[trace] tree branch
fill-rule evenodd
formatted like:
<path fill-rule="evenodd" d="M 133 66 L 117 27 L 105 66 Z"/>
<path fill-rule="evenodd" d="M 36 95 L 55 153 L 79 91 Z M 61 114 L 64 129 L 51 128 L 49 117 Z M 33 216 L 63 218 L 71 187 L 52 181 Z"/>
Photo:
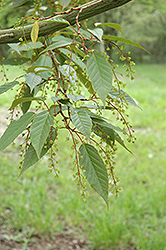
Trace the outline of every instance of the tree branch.
<path fill-rule="evenodd" d="M 55 17 L 60 17 L 66 20 L 73 26 L 76 22 L 76 18 L 80 10 L 82 10 L 79 15 L 79 21 L 81 21 L 109 10 L 115 8 L 119 7 L 133 0 L 104 0 L 100 2 L 96 1 L 89 2 L 88 4 L 80 6 L 78 10 L 74 10 L 67 14 L 61 15 Z M 24 39 L 23 34 L 23 28 L 21 27 L 17 27 L 19 28 L 1 30 L 0 33 L 0 44 L 13 43 L 18 43 L 20 38 Z M 68 24 L 64 23 L 48 22 L 48 19 L 47 22 L 41 21 L 39 23 L 39 37 L 44 36 L 51 34 L 68 26 Z M 33 25 L 33 24 L 25 26 L 24 25 L 24 30 L 25 36 L 27 40 L 30 39 L 30 35 Z"/>

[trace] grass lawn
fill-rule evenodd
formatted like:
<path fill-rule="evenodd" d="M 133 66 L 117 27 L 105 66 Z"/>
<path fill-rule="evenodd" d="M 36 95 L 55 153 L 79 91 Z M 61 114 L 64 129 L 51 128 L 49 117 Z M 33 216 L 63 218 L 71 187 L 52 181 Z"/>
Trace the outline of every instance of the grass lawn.
<path fill-rule="evenodd" d="M 130 107 L 130 114 L 137 138 L 136 143 L 128 146 L 133 152 L 134 156 L 131 155 L 120 146 L 117 154 L 117 165 L 115 171 L 116 175 L 121 179 L 120 186 L 123 188 L 119 198 L 112 196 L 110 199 L 110 208 L 108 212 L 103 200 L 97 194 L 90 190 L 90 195 L 85 203 L 78 194 L 78 187 L 73 183 L 71 167 L 72 163 L 70 159 L 70 143 L 65 140 L 65 134 L 60 134 L 57 156 L 59 162 L 58 166 L 61 172 L 60 177 L 55 179 L 53 174 L 49 173 L 47 165 L 49 161 L 47 157 L 26 172 L 23 176 L 16 180 L 19 174 L 18 163 L 18 148 L 9 146 L 4 152 L 0 154 L 0 217 L 1 233 L 2 237 L 8 237 L 10 231 L 14 240 L 23 242 L 23 249 L 25 249 L 32 235 L 39 235 L 42 237 L 49 237 L 61 232 L 65 229 L 69 233 L 78 234 L 80 238 L 84 238 L 88 244 L 87 250 L 166 250 L 166 160 L 165 162 L 166 149 L 166 65 L 136 65 L 136 80 L 128 83 L 126 90 L 138 103 L 141 107 L 143 111 L 135 107 Z M 0 103 L 0 112 L 8 106 L 4 102 L 10 103 L 10 99 L 7 93 L 8 98 L 3 94 Z M 10 68 L 8 73 L 12 75 L 12 68 Z"/>

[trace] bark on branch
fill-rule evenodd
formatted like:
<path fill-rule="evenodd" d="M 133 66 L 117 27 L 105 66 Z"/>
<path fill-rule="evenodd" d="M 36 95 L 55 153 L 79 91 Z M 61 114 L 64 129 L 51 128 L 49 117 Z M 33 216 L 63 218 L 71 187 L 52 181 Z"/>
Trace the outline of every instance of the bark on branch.
<path fill-rule="evenodd" d="M 86 8 L 85 9 L 85 5 L 80 6 L 80 9 L 82 9 L 82 12 L 80 12 L 79 17 L 79 21 L 81 21 L 109 10 L 115 8 L 119 7 L 133 0 L 104 0 L 100 2 L 96 1 L 97 3 L 95 4 L 94 5 L 95 1 L 89 2 Z M 20 38 L 23 38 L 23 27 L 19 27 L 14 29 L 10 29 L 0 30 L 0 44 L 13 43 L 18 43 Z M 39 24 L 39 37 L 41 36 L 45 36 L 51 34 L 68 26 L 68 24 L 62 23 L 46 22 L 40 21 Z M 76 18 L 78 14 L 79 10 L 74 10 L 67 14 L 61 15 L 60 17 L 66 20 L 73 26 L 76 22 Z M 30 35 L 33 24 L 32 25 L 28 25 L 24 27 L 24 33 L 27 40 L 30 39 Z M 93 5 L 90 4 L 93 3 Z"/>

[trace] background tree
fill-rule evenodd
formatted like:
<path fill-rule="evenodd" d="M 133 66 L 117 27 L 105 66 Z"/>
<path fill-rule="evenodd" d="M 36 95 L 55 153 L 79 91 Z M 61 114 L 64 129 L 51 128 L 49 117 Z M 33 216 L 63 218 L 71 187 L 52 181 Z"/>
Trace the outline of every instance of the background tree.
<path fill-rule="evenodd" d="M 86 195 L 86 188 L 84 184 L 85 177 L 92 187 L 105 201 L 108 205 L 108 191 L 118 195 L 120 189 L 117 184 L 119 180 L 113 172 L 115 163 L 114 158 L 118 143 L 131 153 L 125 144 L 120 133 L 126 137 L 129 142 L 134 142 L 133 130 L 126 112 L 128 105 L 138 106 L 135 102 L 123 89 L 125 85 L 121 79 L 124 74 L 133 80 L 135 71 L 131 68 L 134 64 L 124 46 L 118 46 L 118 41 L 141 48 L 139 44 L 122 37 L 110 35 L 104 35 L 102 27 L 107 26 L 123 34 L 121 26 L 115 23 L 94 23 L 95 28 L 91 29 L 86 27 L 85 19 L 109 9 L 115 8 L 129 2 L 130 0 L 117 1 L 105 0 L 93 1 L 80 6 L 69 1 L 70 8 L 62 1 L 56 5 L 51 2 L 45 6 L 42 2 L 22 1 L 15 0 L 13 7 L 32 6 L 27 12 L 29 15 L 19 21 L 20 28 L 3 30 L 0 33 L 0 44 L 7 42 L 13 52 L 14 58 L 5 59 L 1 57 L 2 67 L 4 63 L 21 64 L 27 62 L 24 75 L 19 76 L 9 83 L 5 74 L 6 83 L 0 86 L 0 94 L 17 87 L 17 93 L 11 105 L 9 118 L 10 123 L 0 140 L 0 151 L 9 146 L 21 133 L 24 140 L 21 146 L 21 175 L 49 151 L 50 155 L 49 162 L 49 168 L 58 177 L 59 171 L 56 161 L 56 153 L 58 134 L 59 130 L 68 130 L 68 135 L 67 139 L 71 139 L 74 158 L 73 168 L 75 181 L 80 187 L 82 196 Z M 123 65 L 124 70 L 117 72 L 118 66 L 103 49 L 103 40 L 107 51 L 113 48 Z M 121 122 L 120 127 L 109 122 L 110 118 Z M 54 8 L 59 11 L 48 16 Z M 69 10 L 64 11 L 67 6 Z M 107 112 L 107 116 L 103 115 Z"/>
<path fill-rule="evenodd" d="M 129 47 L 129 45 L 126 45 L 126 49 L 130 50 L 133 60 L 137 62 L 145 62 L 143 63 L 149 62 L 160 63 L 165 62 L 165 49 L 164 42 L 166 34 L 165 31 L 165 25 L 166 27 L 165 18 L 166 13 L 165 0 L 161 1 L 159 0 L 155 1 L 151 0 L 147 1 L 139 1 L 135 0 L 126 5 L 124 5 L 120 8 L 115 9 L 105 13 L 100 14 L 97 21 L 104 22 L 114 22 L 120 24 L 123 28 L 124 33 L 129 39 L 141 44 L 143 47 L 147 48 L 151 53 L 151 55 L 139 50 L 134 47 Z M 104 29 L 105 34 L 119 35 L 119 31 L 106 26 Z M 93 26 L 94 17 L 89 21 Z M 114 59 L 118 58 L 113 55 Z"/>

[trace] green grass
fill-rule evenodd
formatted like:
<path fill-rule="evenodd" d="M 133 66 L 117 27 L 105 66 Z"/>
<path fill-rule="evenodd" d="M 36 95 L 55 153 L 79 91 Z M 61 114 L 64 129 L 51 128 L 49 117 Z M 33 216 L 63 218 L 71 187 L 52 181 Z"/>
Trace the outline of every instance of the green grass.
<path fill-rule="evenodd" d="M 15 78 L 24 74 L 25 73 L 21 67 L 15 66 L 11 66 L 5 65 L 5 72 L 8 78 L 8 82 L 12 82 Z M 17 88 L 14 88 L 14 91 L 7 92 L 11 94 L 2 94 L 0 98 L 0 107 L 1 105 L 6 108 L 7 107 L 8 109 L 10 104 L 11 104 L 14 97 L 16 93 L 15 89 Z M 5 84 L 5 79 L 3 75 L 3 73 L 1 73 L 0 76 L 0 85 Z M 0 64 L 0 71 L 2 67 L 1 66 Z"/>
<path fill-rule="evenodd" d="M 59 178 L 55 179 L 53 175 L 49 173 L 47 166 L 48 162 L 46 158 L 41 162 L 28 170 L 23 176 L 16 180 L 19 173 L 17 161 L 18 161 L 17 155 L 18 149 L 13 150 L 11 146 L 3 153 L 1 153 L 0 162 L 1 175 L 0 176 L 0 224 L 5 224 L 7 230 L 14 230 L 14 234 L 17 240 L 22 240 L 26 241 L 32 234 L 39 234 L 45 236 L 53 235 L 67 228 L 76 233 L 81 237 L 85 237 L 89 243 L 88 250 L 129 250 L 133 249 L 142 250 L 166 250 L 166 211 L 165 207 L 166 191 L 166 169 L 165 165 L 166 139 L 165 126 L 166 128 L 166 86 L 165 82 L 166 76 L 166 65 L 137 65 L 136 80 L 128 84 L 127 91 L 136 100 L 143 110 L 142 111 L 134 107 L 130 107 L 130 116 L 136 132 L 137 140 L 135 144 L 127 145 L 133 152 L 135 156 L 131 155 L 120 146 L 117 155 L 117 165 L 115 171 L 116 175 L 121 178 L 120 185 L 123 189 L 118 198 L 110 196 L 110 208 L 108 212 L 103 201 L 97 194 L 91 191 L 86 203 L 78 194 L 78 188 L 73 182 L 71 169 L 72 165 L 70 158 L 70 143 L 65 141 L 65 134 L 60 134 L 57 156 L 61 173 Z"/>

